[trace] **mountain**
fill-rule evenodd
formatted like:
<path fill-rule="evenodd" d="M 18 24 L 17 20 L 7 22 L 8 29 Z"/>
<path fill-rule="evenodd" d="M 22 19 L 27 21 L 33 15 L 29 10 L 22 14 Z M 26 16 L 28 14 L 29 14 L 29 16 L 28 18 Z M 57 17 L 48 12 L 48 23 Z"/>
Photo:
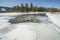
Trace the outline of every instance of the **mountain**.
<path fill-rule="evenodd" d="M 0 6 L 0 12 L 6 12 L 10 11 L 11 8 L 9 7 L 4 7 Z"/>

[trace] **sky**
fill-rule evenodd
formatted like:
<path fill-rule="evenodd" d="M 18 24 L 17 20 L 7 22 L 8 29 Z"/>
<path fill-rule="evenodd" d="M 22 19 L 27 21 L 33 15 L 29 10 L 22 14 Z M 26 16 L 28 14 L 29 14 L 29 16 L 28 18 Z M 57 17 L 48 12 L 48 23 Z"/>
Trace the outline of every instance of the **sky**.
<path fill-rule="evenodd" d="M 20 5 L 22 3 L 25 5 L 27 2 L 29 6 L 31 3 L 35 6 L 35 5 L 40 6 L 47 7 L 51 7 L 60 8 L 60 0 L 0 0 L 0 6 L 13 7 L 13 6 Z"/>

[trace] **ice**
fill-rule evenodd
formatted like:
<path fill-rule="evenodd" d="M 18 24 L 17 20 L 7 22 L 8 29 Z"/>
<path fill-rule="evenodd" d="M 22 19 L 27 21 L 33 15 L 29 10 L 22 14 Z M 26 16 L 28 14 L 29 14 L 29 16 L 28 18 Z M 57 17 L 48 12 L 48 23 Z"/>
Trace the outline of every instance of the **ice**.
<path fill-rule="evenodd" d="M 33 31 L 33 28 L 32 25 L 30 27 L 28 23 L 27 24 L 23 23 L 23 25 L 22 24 L 16 24 L 17 27 L 16 29 L 6 34 L 6 36 L 9 36 L 9 39 L 13 40 L 13 39 L 16 39 L 16 40 L 34 40 L 36 38 L 36 35 L 35 32 Z M 11 37 L 11 36 L 13 36 Z M 28 25 L 27 24 L 28 24 Z M 13 38 L 12 37 L 13 37 Z M 12 38 L 12 39 L 11 38 Z"/>
<path fill-rule="evenodd" d="M 13 30 L 5 35 L 3 36 L 7 37 L 4 39 L 9 38 L 6 40 L 16 40 L 14 39 L 19 40 L 59 40 L 60 38 L 58 33 L 56 32 L 55 31 L 55 30 L 47 26 L 50 26 L 44 23 L 39 23 L 41 24 L 37 23 L 19 23 L 21 24 L 16 24 L 17 28 Z M 38 25 L 38 26 L 37 27 L 37 25 Z"/>
<path fill-rule="evenodd" d="M 9 20 L 5 20 L 5 18 L 0 17 L 0 29 L 5 27 L 10 25 L 9 24 L 7 21 Z"/>
<path fill-rule="evenodd" d="M 44 16 L 44 17 L 43 16 L 41 17 L 41 16 L 37 17 L 37 19 L 38 19 L 41 21 L 40 23 L 26 22 L 25 23 L 23 22 L 23 23 L 12 24 L 8 22 L 10 19 L 15 18 L 16 15 L 20 14 L 18 13 L 18 14 L 15 13 L 15 14 L 13 13 L 12 14 L 7 14 L 7 13 L 4 14 L 4 13 L 1 13 L 1 16 L 0 16 L 0 40 L 60 40 L 60 34 L 55 30 L 56 26 L 53 23 L 50 23 L 48 22 L 48 17 L 47 16 Z M 32 11 L 31 14 L 32 14 Z M 38 12 L 37 13 L 38 13 Z M 7 14 L 7 15 L 6 14 Z"/>

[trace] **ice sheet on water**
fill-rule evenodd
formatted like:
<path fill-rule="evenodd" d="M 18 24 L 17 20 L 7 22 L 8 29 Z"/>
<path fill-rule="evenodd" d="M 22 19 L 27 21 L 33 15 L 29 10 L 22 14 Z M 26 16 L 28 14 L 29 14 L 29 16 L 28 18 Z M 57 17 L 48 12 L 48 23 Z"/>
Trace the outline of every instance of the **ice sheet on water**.
<path fill-rule="evenodd" d="M 49 27 L 50 24 L 46 23 L 47 22 L 47 18 L 45 17 L 44 18 L 43 17 L 38 17 L 38 19 L 40 19 L 43 23 L 19 23 L 19 24 L 14 24 L 12 25 L 9 22 L 7 22 L 9 20 L 9 18 L 12 18 L 12 17 L 9 17 L 7 16 L 7 17 L 2 17 L 2 18 L 0 18 L 1 21 L 1 23 L 0 23 L 2 26 L 4 26 L 3 28 L 6 28 L 7 27 L 7 29 L 6 30 L 4 29 L 6 31 L 9 28 L 9 24 L 11 28 L 13 27 L 14 29 L 5 34 L 4 35 L 2 34 L 1 35 L 3 35 L 3 36 L 1 36 L 2 38 L 0 40 L 60 40 L 60 35 L 57 32 L 55 32 L 55 30 L 52 28 L 53 26 L 51 25 L 51 28 Z M 16 26 L 17 28 L 14 28 Z M 43 18 L 42 20 L 41 18 Z M 7 26 L 8 25 L 8 27 Z M 44 21 L 44 22 L 43 21 Z M 45 22 L 45 23 L 44 23 Z M 6 26 L 5 25 L 6 25 Z M 51 28 L 52 28 L 52 29 Z"/>
<path fill-rule="evenodd" d="M 37 23 L 23 23 L 19 24 L 15 24 L 17 25 L 14 25 L 18 27 L 5 35 L 6 38 L 5 39 L 7 38 L 7 40 L 60 40 L 60 37 L 58 33 L 57 32 L 56 33 L 54 29 L 49 27 L 50 26 L 44 23 L 39 23 L 41 24 Z M 38 25 L 38 26 L 37 27 L 37 25 Z M 11 38 L 11 36 L 12 36 L 12 37 Z"/>

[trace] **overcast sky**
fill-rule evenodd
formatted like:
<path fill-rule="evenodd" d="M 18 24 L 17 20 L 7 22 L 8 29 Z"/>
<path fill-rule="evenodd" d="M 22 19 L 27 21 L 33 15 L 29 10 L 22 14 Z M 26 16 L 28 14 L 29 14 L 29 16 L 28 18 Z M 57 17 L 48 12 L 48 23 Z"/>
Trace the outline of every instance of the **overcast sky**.
<path fill-rule="evenodd" d="M 28 3 L 30 5 L 32 2 L 33 4 L 34 5 L 46 7 L 53 7 L 60 8 L 60 0 L 0 0 L 0 6 L 3 6 L 12 7 L 16 5 L 20 5 L 22 2 L 23 4 Z"/>

